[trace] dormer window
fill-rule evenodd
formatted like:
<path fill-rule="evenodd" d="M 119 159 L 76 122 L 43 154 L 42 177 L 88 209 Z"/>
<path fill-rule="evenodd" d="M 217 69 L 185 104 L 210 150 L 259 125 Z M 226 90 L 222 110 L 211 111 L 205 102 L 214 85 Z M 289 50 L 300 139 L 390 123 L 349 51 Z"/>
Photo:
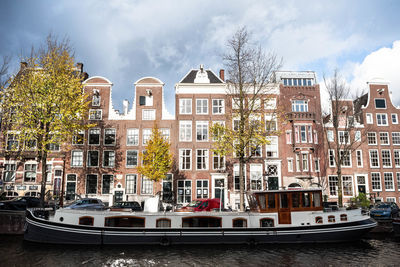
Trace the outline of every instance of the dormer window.
<path fill-rule="evenodd" d="M 292 111 L 295 112 L 308 112 L 308 101 L 306 100 L 293 100 L 292 103 Z"/>
<path fill-rule="evenodd" d="M 386 109 L 386 103 L 385 99 L 375 99 L 375 107 L 378 109 Z"/>

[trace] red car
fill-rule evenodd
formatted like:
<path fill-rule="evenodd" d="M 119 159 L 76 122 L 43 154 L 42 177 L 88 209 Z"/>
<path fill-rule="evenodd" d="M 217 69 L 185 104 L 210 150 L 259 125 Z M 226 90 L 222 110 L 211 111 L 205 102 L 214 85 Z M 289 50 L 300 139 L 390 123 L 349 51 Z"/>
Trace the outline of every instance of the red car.
<path fill-rule="evenodd" d="M 188 205 L 177 210 L 175 211 L 182 212 L 194 212 L 207 211 L 211 211 L 215 209 L 219 209 L 220 207 L 220 199 L 216 198 L 212 199 L 202 199 L 194 200 L 188 204 Z"/>

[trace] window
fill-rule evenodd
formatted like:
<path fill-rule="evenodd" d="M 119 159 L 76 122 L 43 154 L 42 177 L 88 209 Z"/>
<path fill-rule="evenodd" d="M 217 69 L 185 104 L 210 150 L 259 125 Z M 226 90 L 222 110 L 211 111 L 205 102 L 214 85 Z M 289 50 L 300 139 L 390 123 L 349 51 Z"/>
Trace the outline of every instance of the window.
<path fill-rule="evenodd" d="M 351 161 L 351 153 L 350 151 L 346 151 L 340 150 L 340 156 L 342 160 L 342 162 L 341 166 L 344 167 L 350 167 L 352 166 Z"/>
<path fill-rule="evenodd" d="M 202 216 L 200 217 L 196 217 L 182 218 L 182 227 L 197 227 L 195 228 L 202 227 L 221 227 L 221 218 L 219 217 L 210 217 Z"/>
<path fill-rule="evenodd" d="M 7 145 L 6 149 L 9 150 L 17 150 L 19 147 L 18 135 L 14 134 L 7 134 Z"/>
<path fill-rule="evenodd" d="M 386 200 L 386 202 L 392 203 L 396 203 L 396 198 L 394 197 L 387 197 Z"/>
<path fill-rule="evenodd" d="M 79 225 L 82 225 L 93 226 L 94 222 L 94 218 L 89 216 L 83 216 L 85 217 L 80 217 L 79 220 Z"/>
<path fill-rule="evenodd" d="M 331 167 L 335 167 L 335 157 L 334 150 L 330 149 L 329 152 L 329 166 Z"/>
<path fill-rule="evenodd" d="M 388 191 L 394 191 L 394 184 L 393 173 L 389 172 L 385 172 L 384 175 L 384 180 L 385 190 Z"/>
<path fill-rule="evenodd" d="M 115 151 L 104 151 L 103 158 L 103 167 L 114 167 L 115 163 Z"/>
<path fill-rule="evenodd" d="M 262 155 L 262 150 L 260 145 L 257 145 L 253 143 L 251 143 L 250 146 L 250 152 L 251 156 L 256 157 L 261 157 Z"/>
<path fill-rule="evenodd" d="M 83 165 L 83 151 L 79 150 L 74 150 L 70 153 L 72 153 L 71 158 L 71 167 L 82 167 Z"/>
<path fill-rule="evenodd" d="M 104 132 L 105 136 L 104 137 L 104 145 L 115 145 L 116 137 L 116 129 L 105 129 Z"/>
<path fill-rule="evenodd" d="M 88 139 L 89 145 L 99 145 L 100 143 L 100 129 L 89 129 L 89 141 Z"/>
<path fill-rule="evenodd" d="M 196 114 L 208 114 L 208 99 L 196 99 Z"/>
<path fill-rule="evenodd" d="M 225 112 L 224 103 L 224 99 L 213 99 L 212 102 L 212 110 L 213 114 L 224 114 Z"/>
<path fill-rule="evenodd" d="M 92 106 L 100 106 L 100 103 L 101 97 L 98 92 L 94 94 L 92 98 Z"/>
<path fill-rule="evenodd" d="M 97 151 L 88 151 L 88 155 L 87 164 L 88 167 L 98 167 L 99 163 L 99 152 Z"/>
<path fill-rule="evenodd" d="M 292 144 L 292 131 L 286 131 L 286 144 Z"/>
<path fill-rule="evenodd" d="M 269 144 L 266 145 L 266 157 L 269 158 L 274 158 L 278 157 L 278 137 L 276 136 L 268 136 L 266 139 L 268 140 Z"/>
<path fill-rule="evenodd" d="M 196 168 L 198 170 L 207 170 L 208 168 L 208 153 L 209 155 L 208 149 L 197 149 L 196 152 L 196 163 L 197 161 Z"/>
<path fill-rule="evenodd" d="M 305 125 L 298 126 L 300 127 L 300 139 L 302 143 L 306 143 L 307 142 L 306 127 Z"/>
<path fill-rule="evenodd" d="M 343 175 L 342 177 L 343 185 L 343 195 L 346 196 L 353 196 L 353 187 L 352 176 L 347 176 Z"/>
<path fill-rule="evenodd" d="M 97 194 L 97 175 L 92 174 L 88 174 L 90 175 L 87 175 L 86 184 L 86 194 Z"/>
<path fill-rule="evenodd" d="M 157 219 L 156 222 L 156 228 L 171 228 L 171 220 L 166 218 L 160 218 L 162 219 Z"/>
<path fill-rule="evenodd" d="M 240 98 L 232 98 L 232 109 L 239 109 L 240 107 L 241 102 L 240 104 Z M 242 102 L 242 104 L 244 100 L 243 98 Z"/>
<path fill-rule="evenodd" d="M 199 199 L 207 199 L 209 196 L 209 191 L 208 180 L 197 180 L 196 183 L 196 198 Z"/>
<path fill-rule="evenodd" d="M 360 142 L 361 140 L 361 131 L 356 131 L 355 134 L 355 140 L 356 142 Z"/>
<path fill-rule="evenodd" d="M 191 185 L 191 181 L 189 180 L 178 180 L 178 184 L 177 182 L 178 188 L 177 187 L 178 192 L 178 196 L 177 203 L 181 204 L 186 203 L 190 203 L 192 198 L 191 195 L 192 186 Z"/>
<path fill-rule="evenodd" d="M 180 114 L 192 114 L 192 99 L 179 99 L 179 108 Z"/>
<path fill-rule="evenodd" d="M 126 194 L 136 194 L 137 188 L 136 190 L 137 186 L 136 184 L 137 182 L 137 175 L 135 174 L 127 174 L 126 177 Z"/>
<path fill-rule="evenodd" d="M 375 191 L 381 191 L 381 186 L 380 173 L 377 172 L 373 173 L 375 172 L 371 173 L 371 177 L 372 189 Z"/>
<path fill-rule="evenodd" d="M 260 219 L 260 227 L 274 227 L 274 220 L 270 218 L 262 218 L 264 219 Z"/>
<path fill-rule="evenodd" d="M 338 180 L 337 176 L 328 176 L 329 190 L 331 196 L 337 196 Z"/>
<path fill-rule="evenodd" d="M 397 188 L 399 192 L 400 190 L 400 172 L 398 172 L 396 173 L 397 181 Z"/>
<path fill-rule="evenodd" d="M 216 170 L 221 170 L 225 169 L 225 157 L 221 155 L 219 155 L 214 152 L 213 153 L 213 169 Z"/>
<path fill-rule="evenodd" d="M 272 98 L 265 99 L 264 104 L 264 108 L 267 109 L 274 109 L 276 108 L 277 100 L 275 97 L 270 97 Z"/>
<path fill-rule="evenodd" d="M 191 149 L 180 149 L 179 152 L 179 164 L 180 170 L 190 170 L 191 168 Z"/>
<path fill-rule="evenodd" d="M 390 150 L 388 150 L 384 149 L 386 150 L 381 150 L 382 162 L 382 167 L 387 168 L 392 166 L 391 161 L 391 155 Z"/>
<path fill-rule="evenodd" d="M 250 164 L 250 189 L 253 190 L 262 190 L 262 165 L 260 164 Z"/>
<path fill-rule="evenodd" d="M 293 101 L 292 102 L 292 111 L 295 112 L 308 112 L 308 101 L 306 100 L 295 100 Z"/>
<path fill-rule="evenodd" d="M 307 129 L 308 127 L 308 141 L 309 143 L 313 143 L 313 137 L 312 126 L 308 126 Z"/>
<path fill-rule="evenodd" d="M 378 113 L 376 114 L 377 120 L 377 125 L 380 126 L 387 126 L 388 124 L 387 118 L 387 114 L 383 113 Z"/>
<path fill-rule="evenodd" d="M 302 166 L 302 170 L 304 171 L 308 171 L 309 166 L 308 159 L 308 154 L 304 153 L 301 154 Z"/>
<path fill-rule="evenodd" d="M 392 132 L 392 144 L 395 145 L 400 145 L 400 132 Z"/>
<path fill-rule="evenodd" d="M 234 190 L 240 190 L 240 177 L 239 168 L 239 164 L 235 164 L 233 169 L 234 183 Z M 244 180 L 246 181 L 246 172 L 244 169 L 244 177 L 245 175 Z M 245 189 L 246 187 L 246 182 L 245 183 Z"/>
<path fill-rule="evenodd" d="M 141 194 L 152 194 L 153 192 L 153 181 L 143 176 L 142 177 Z"/>
<path fill-rule="evenodd" d="M 37 145 L 37 143 L 35 139 L 30 139 L 32 140 L 25 140 L 25 149 L 29 151 L 32 151 L 36 149 Z M 59 147 L 58 145 L 58 149 L 59 151 Z M 53 145 L 52 143 L 51 145 Z M 53 148 L 52 146 L 51 148 Z"/>
<path fill-rule="evenodd" d="M 234 131 L 238 131 L 239 129 L 240 123 L 240 119 L 233 119 L 233 129 Z"/>
<path fill-rule="evenodd" d="M 102 185 L 102 194 L 110 194 L 110 191 L 111 185 L 113 182 L 113 175 L 105 174 L 104 174 L 102 178 L 103 178 Z"/>
<path fill-rule="evenodd" d="M 335 221 L 335 216 L 333 215 L 329 215 L 328 218 L 328 222 L 334 223 Z"/>
<path fill-rule="evenodd" d="M 363 167 L 362 151 L 363 150 L 356 150 L 357 166 L 358 167 Z"/>
<path fill-rule="evenodd" d="M 272 132 L 277 130 L 277 122 L 276 117 L 272 114 L 266 114 L 265 117 L 265 121 L 266 131 L 269 132 L 273 131 Z M 257 125 L 256 123 L 255 125 Z"/>
<path fill-rule="evenodd" d="M 368 145 L 375 145 L 377 144 L 376 133 L 374 132 L 369 132 L 368 131 L 367 136 Z"/>
<path fill-rule="evenodd" d="M 341 214 L 340 217 L 340 221 L 347 221 L 348 220 L 347 215 L 348 214 Z"/>
<path fill-rule="evenodd" d="M 9 164 L 4 164 L 3 178 L 4 182 L 13 182 L 15 181 L 16 169 L 16 164 L 12 164 L 8 163 Z"/>
<path fill-rule="evenodd" d="M 89 120 L 101 120 L 102 118 L 102 109 L 90 109 L 89 112 Z"/>
<path fill-rule="evenodd" d="M 380 137 L 380 141 L 381 145 L 389 145 L 389 134 L 386 132 L 381 132 L 379 133 Z"/>
<path fill-rule="evenodd" d="M 314 144 L 318 144 L 318 133 L 315 129 L 314 132 Z"/>
<path fill-rule="evenodd" d="M 160 128 L 161 134 L 163 138 L 163 139 L 169 142 L 170 140 L 170 129 L 168 128 L 161 128 L 161 130 Z"/>
<path fill-rule="evenodd" d="M 315 162 L 315 172 L 320 172 L 320 159 L 318 158 L 314 160 Z"/>
<path fill-rule="evenodd" d="M 72 140 L 72 144 L 75 145 L 83 145 L 84 141 L 84 137 L 85 133 L 84 131 L 78 131 L 77 134 L 74 135 Z"/>
<path fill-rule="evenodd" d="M 142 112 L 142 120 L 155 120 L 156 115 L 156 111 L 152 109 L 151 110 L 149 109 L 143 109 Z"/>
<path fill-rule="evenodd" d="M 232 227 L 235 228 L 247 228 L 247 221 L 246 219 L 238 218 L 237 218 L 232 220 Z"/>
<path fill-rule="evenodd" d="M 340 131 L 338 132 L 339 136 L 339 144 L 349 144 L 350 142 L 349 132 L 347 131 Z"/>
<path fill-rule="evenodd" d="M 192 121 L 179 121 L 179 141 L 187 142 L 191 142 L 192 140 Z"/>
<path fill-rule="evenodd" d="M 322 224 L 323 222 L 323 217 L 319 216 L 315 217 L 315 223 L 318 224 Z"/>
<path fill-rule="evenodd" d="M 333 142 L 334 140 L 334 135 L 332 130 L 328 130 L 327 133 L 327 138 L 329 142 Z"/>
<path fill-rule="evenodd" d="M 139 145 L 139 129 L 134 129 L 134 128 L 132 129 L 127 129 L 127 146 L 135 146 Z"/>
<path fill-rule="evenodd" d="M 152 133 L 152 129 L 143 129 L 142 138 L 143 136 L 143 145 L 146 145 L 147 142 L 150 138 Z"/>
<path fill-rule="evenodd" d="M 367 113 L 366 116 L 366 123 L 369 124 L 373 124 L 373 117 L 371 113 Z"/>
<path fill-rule="evenodd" d="M 197 121 L 196 124 L 196 140 L 199 141 L 208 141 L 208 122 L 204 121 Z"/>
<path fill-rule="evenodd" d="M 385 99 L 375 99 L 375 108 L 380 109 L 386 109 L 386 103 Z"/>
<path fill-rule="evenodd" d="M 372 150 L 369 150 L 370 160 L 370 166 L 373 168 L 379 168 L 379 159 L 378 150 L 374 150 L 376 149 Z"/>
<path fill-rule="evenodd" d="M 391 114 L 392 122 L 392 124 L 398 124 L 398 115 L 396 114 Z"/>
<path fill-rule="evenodd" d="M 396 168 L 399 168 L 400 166 L 400 151 L 399 149 L 395 149 L 393 150 L 394 154 L 394 164 Z"/>
<path fill-rule="evenodd" d="M 126 155 L 126 167 L 136 167 L 138 163 L 138 151 L 136 150 L 127 150 Z"/>
<path fill-rule="evenodd" d="M 123 217 L 117 216 L 113 217 L 107 217 L 106 216 L 104 225 L 106 226 L 113 227 L 127 227 L 134 228 L 132 227 L 140 228 L 138 227 L 143 228 L 145 225 L 145 218 L 141 217 L 125 216 Z"/>

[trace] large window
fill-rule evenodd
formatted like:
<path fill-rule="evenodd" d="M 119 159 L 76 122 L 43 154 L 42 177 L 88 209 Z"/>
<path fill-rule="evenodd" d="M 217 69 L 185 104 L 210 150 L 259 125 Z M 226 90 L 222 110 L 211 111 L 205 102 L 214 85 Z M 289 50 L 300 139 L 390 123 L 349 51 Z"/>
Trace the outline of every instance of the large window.
<path fill-rule="evenodd" d="M 267 139 L 269 142 L 270 143 L 266 145 L 266 157 L 269 158 L 274 158 L 278 157 L 278 137 L 276 136 L 271 136 L 267 137 Z M 261 155 L 261 152 L 260 153 Z"/>
<path fill-rule="evenodd" d="M 86 194 L 97 194 L 97 175 L 92 174 L 88 174 L 90 175 L 87 175 L 86 184 Z"/>
<path fill-rule="evenodd" d="M 370 160 L 370 166 L 373 168 L 379 168 L 379 159 L 378 150 L 374 149 L 375 150 L 369 150 Z"/>
<path fill-rule="evenodd" d="M 177 182 L 178 188 L 177 187 L 178 192 L 178 196 L 177 203 L 181 204 L 182 203 L 190 203 L 192 198 L 191 196 L 191 192 L 192 188 L 191 185 L 192 185 L 190 180 L 178 180 L 178 184 Z"/>
<path fill-rule="evenodd" d="M 79 150 L 73 150 L 71 153 L 71 167 L 82 167 L 83 165 L 83 151 Z"/>
<path fill-rule="evenodd" d="M 88 155 L 87 164 L 88 167 L 98 167 L 99 163 L 99 152 L 97 151 L 88 151 Z"/>
<path fill-rule="evenodd" d="M 239 164 L 235 164 L 234 167 L 233 172 L 234 184 L 234 188 L 236 191 L 240 190 L 240 177 L 239 168 Z M 244 174 L 245 188 L 244 190 L 246 190 L 246 170 L 244 170 Z"/>
<path fill-rule="evenodd" d="M 89 120 L 101 120 L 102 118 L 102 110 L 100 109 L 90 109 L 89 112 Z"/>
<path fill-rule="evenodd" d="M 114 167 L 115 163 L 115 151 L 104 151 L 103 158 L 103 167 Z"/>
<path fill-rule="evenodd" d="M 192 141 L 192 122 L 190 121 L 179 121 L 179 141 L 184 142 L 188 142 Z"/>
<path fill-rule="evenodd" d="M 376 114 L 377 120 L 377 125 L 380 126 L 386 126 L 388 125 L 387 114 L 383 113 L 378 113 Z"/>
<path fill-rule="evenodd" d="M 104 140 L 104 145 L 115 145 L 116 139 L 116 129 L 105 129 L 104 132 L 105 133 Z"/>
<path fill-rule="evenodd" d="M 179 108 L 180 114 L 192 114 L 192 99 L 179 99 Z"/>
<path fill-rule="evenodd" d="M 89 129 L 89 140 L 88 138 L 89 145 L 99 145 L 100 143 L 100 129 Z"/>
<path fill-rule="evenodd" d="M 385 172 L 384 174 L 384 178 L 385 190 L 388 191 L 394 191 L 394 184 L 393 173 L 389 172 Z"/>
<path fill-rule="evenodd" d="M 292 102 L 292 111 L 295 112 L 308 112 L 308 101 L 306 100 L 295 100 L 293 101 Z"/>
<path fill-rule="evenodd" d="M 386 107 L 386 103 L 385 99 L 375 99 L 375 107 L 378 109 L 385 109 Z"/>
<path fill-rule="evenodd" d="M 308 171 L 309 169 L 308 153 L 302 153 L 301 156 L 302 166 L 302 170 L 304 171 Z"/>
<path fill-rule="evenodd" d="M 380 137 L 380 141 L 381 145 L 387 145 L 391 144 L 389 142 L 389 136 L 388 132 L 381 132 L 379 133 Z"/>
<path fill-rule="evenodd" d="M 18 135 L 14 134 L 7 134 L 7 145 L 6 149 L 9 150 L 17 150 L 19 146 Z"/>
<path fill-rule="evenodd" d="M 208 180 L 197 180 L 196 183 L 196 198 L 199 199 L 207 199 L 209 196 L 209 185 Z"/>
<path fill-rule="evenodd" d="M 190 170 L 191 168 L 191 149 L 180 149 L 179 152 L 179 162 L 180 170 Z"/>
<path fill-rule="evenodd" d="M 83 131 L 79 131 L 73 136 L 72 143 L 72 144 L 77 145 L 83 145 L 84 141 L 85 132 Z"/>
<path fill-rule="evenodd" d="M 225 112 L 224 99 L 213 99 L 212 102 L 212 113 L 215 114 L 224 114 Z"/>
<path fill-rule="evenodd" d="M 4 182 L 13 182 L 15 181 L 16 169 L 16 164 L 4 164 L 3 178 Z"/>
<path fill-rule="evenodd" d="M 251 164 L 250 167 L 250 186 L 251 190 L 262 190 L 262 164 Z"/>
<path fill-rule="evenodd" d="M 113 181 L 113 175 L 105 174 L 103 175 L 102 188 L 102 194 L 110 194 L 110 191 L 111 185 Z"/>
<path fill-rule="evenodd" d="M 363 161 L 362 154 L 362 150 L 356 150 L 357 166 L 358 167 L 363 167 Z"/>
<path fill-rule="evenodd" d="M 400 132 L 392 132 L 392 144 L 395 145 L 400 145 Z"/>
<path fill-rule="evenodd" d="M 142 120 L 155 120 L 156 115 L 156 111 L 153 109 L 143 109 L 142 112 Z"/>
<path fill-rule="evenodd" d="M 126 194 L 136 194 L 137 182 L 137 175 L 135 174 L 127 174 L 126 177 Z"/>
<path fill-rule="evenodd" d="M 208 156 L 209 152 L 208 149 L 197 149 L 196 152 L 196 169 L 199 170 L 208 170 Z"/>
<path fill-rule="evenodd" d="M 196 124 L 196 140 L 199 141 L 208 141 L 208 122 L 204 121 L 197 121 Z"/>
<path fill-rule="evenodd" d="M 385 150 L 381 150 L 382 162 L 382 167 L 387 168 L 391 168 L 392 164 L 391 163 L 391 155 L 390 150 L 386 149 Z"/>
<path fill-rule="evenodd" d="M 221 227 L 221 218 L 219 217 L 208 217 L 203 216 L 199 217 L 194 217 L 182 218 L 182 227 L 196 227 L 196 228 L 200 227 L 204 227 L 208 228 L 209 227 Z"/>
<path fill-rule="evenodd" d="M 376 133 L 374 132 L 369 132 L 368 131 L 367 136 L 368 145 L 375 145 L 377 144 Z"/>
<path fill-rule="evenodd" d="M 372 190 L 377 191 L 381 191 L 381 182 L 380 173 L 377 172 L 373 173 L 375 172 L 371 173 L 371 180 L 372 186 Z"/>
<path fill-rule="evenodd" d="M 338 132 L 339 136 L 339 144 L 349 144 L 350 142 L 349 132 L 347 131 L 340 131 Z"/>
<path fill-rule="evenodd" d="M 395 149 L 393 150 L 394 154 L 394 164 L 396 168 L 399 168 L 400 166 L 400 151 L 399 149 Z"/>
<path fill-rule="evenodd" d="M 141 194 L 152 194 L 153 192 L 153 180 L 151 180 L 143 176 L 142 177 L 142 183 L 141 190 Z"/>
<path fill-rule="evenodd" d="M 333 196 L 337 196 L 338 180 L 337 176 L 329 176 L 328 179 L 330 195 Z"/>
<path fill-rule="evenodd" d="M 352 166 L 351 161 L 351 152 L 349 151 L 345 151 L 341 150 L 340 152 L 340 156 L 342 160 L 342 162 L 341 166 L 344 167 L 350 167 Z"/>
<path fill-rule="evenodd" d="M 152 129 L 143 129 L 143 135 L 142 133 L 143 141 L 143 145 L 146 145 L 147 142 L 150 138 L 152 133 Z"/>
<path fill-rule="evenodd" d="M 336 163 L 335 165 L 335 151 L 331 149 L 329 149 L 329 166 L 331 167 L 335 167 Z"/>
<path fill-rule="evenodd" d="M 196 99 L 196 114 L 208 114 L 208 99 Z"/>
<path fill-rule="evenodd" d="M 217 154 L 214 151 L 213 153 L 213 169 L 216 170 L 223 170 L 225 167 L 225 157 Z"/>
<path fill-rule="evenodd" d="M 127 150 L 126 159 L 126 166 L 129 167 L 136 167 L 138 163 L 138 151 L 136 150 Z"/>
<path fill-rule="evenodd" d="M 127 146 L 135 146 L 139 145 L 139 129 L 127 129 Z"/>
<path fill-rule="evenodd" d="M 348 176 L 344 175 L 342 176 L 343 186 L 343 195 L 346 196 L 353 196 L 353 187 L 352 176 Z"/>

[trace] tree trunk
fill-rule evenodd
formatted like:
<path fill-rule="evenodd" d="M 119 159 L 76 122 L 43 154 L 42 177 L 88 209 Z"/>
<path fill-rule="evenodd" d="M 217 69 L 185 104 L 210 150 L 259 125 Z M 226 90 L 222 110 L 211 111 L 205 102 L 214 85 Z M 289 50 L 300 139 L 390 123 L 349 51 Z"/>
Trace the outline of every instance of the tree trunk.
<path fill-rule="evenodd" d="M 44 208 L 45 200 L 46 187 L 47 177 L 46 173 L 47 157 L 47 153 L 46 151 L 42 151 L 41 156 L 41 160 L 40 158 L 42 171 L 41 192 L 40 200 L 41 204 L 41 207 Z"/>
<path fill-rule="evenodd" d="M 240 197 L 240 211 L 245 211 L 245 196 L 244 198 L 245 192 L 245 181 L 244 168 L 244 164 L 245 164 L 243 159 L 241 158 L 239 162 L 239 173 Z"/>

